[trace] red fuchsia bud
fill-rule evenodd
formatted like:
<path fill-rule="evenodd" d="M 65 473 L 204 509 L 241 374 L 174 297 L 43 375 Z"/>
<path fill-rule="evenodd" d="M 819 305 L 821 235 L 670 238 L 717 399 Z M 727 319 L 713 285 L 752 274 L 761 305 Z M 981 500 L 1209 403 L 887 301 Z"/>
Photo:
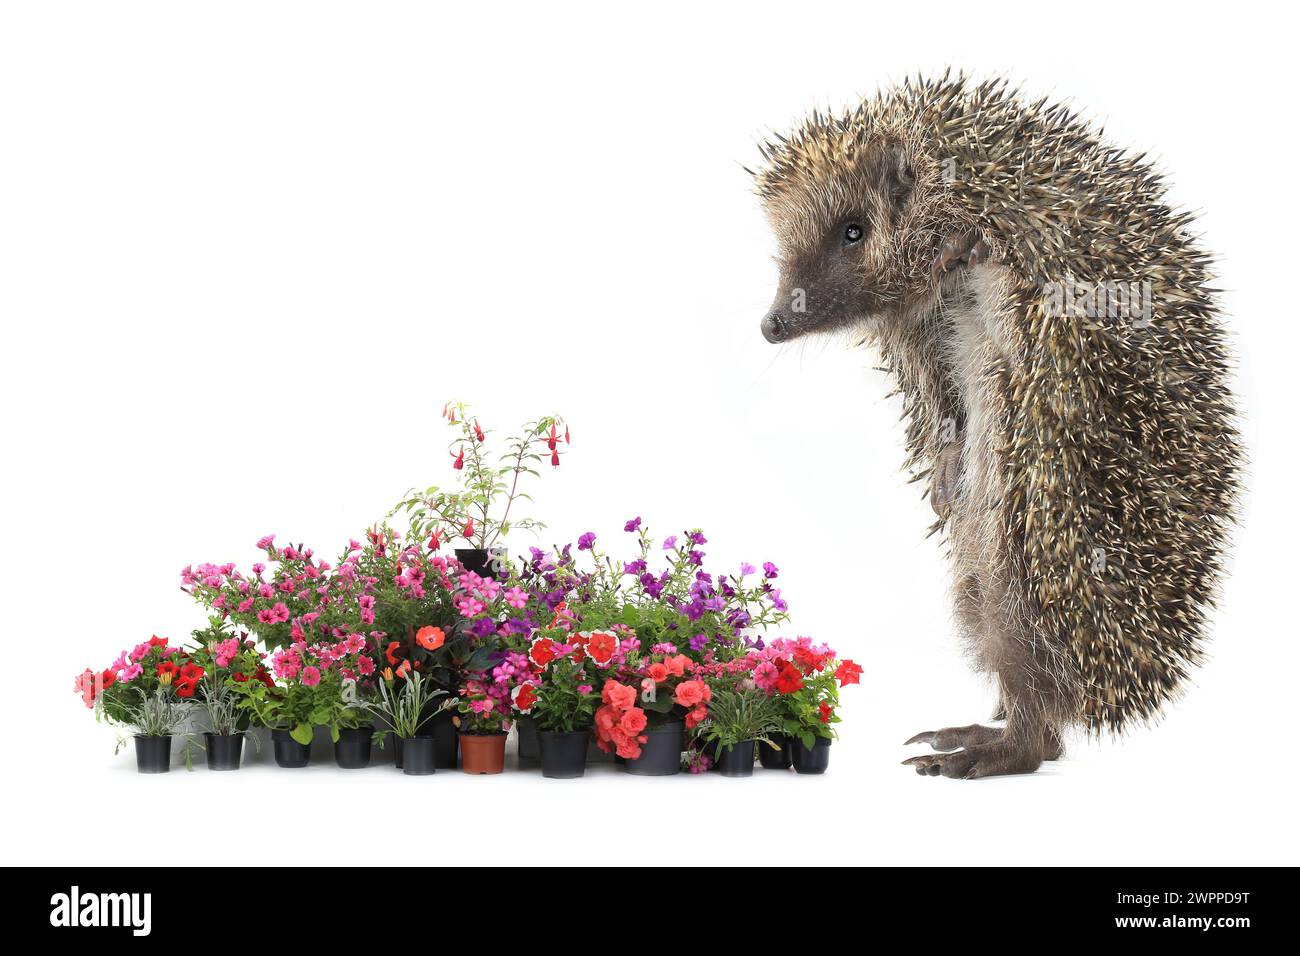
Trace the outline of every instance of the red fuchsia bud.
<path fill-rule="evenodd" d="M 464 464 L 464 451 L 462 446 L 458 451 L 458 454 L 453 462 L 453 468 L 456 470 L 463 470 Z"/>
<path fill-rule="evenodd" d="M 466 525 L 463 530 L 463 536 L 467 539 L 473 538 L 474 530 L 474 522 L 472 516 L 467 519 Z"/>
<path fill-rule="evenodd" d="M 478 442 L 483 442 L 485 438 L 485 435 L 478 422 L 475 419 L 474 428 L 474 433 Z"/>
<path fill-rule="evenodd" d="M 429 544 L 429 550 L 434 551 L 439 550 L 441 543 L 441 539 L 439 534 L 436 530 L 432 535 Z"/>
<path fill-rule="evenodd" d="M 547 441 L 548 449 L 554 452 L 556 448 L 558 435 L 554 424 L 552 424 Z"/>
<path fill-rule="evenodd" d="M 568 426 L 566 424 L 566 430 L 564 436 L 564 440 L 566 444 L 570 444 L 570 434 Z"/>
<path fill-rule="evenodd" d="M 553 450 L 552 452 L 551 463 L 553 467 L 559 467 L 560 461 L 558 451 Z"/>
<path fill-rule="evenodd" d="M 445 403 L 441 413 L 441 417 L 446 418 L 448 414 L 449 403 Z"/>

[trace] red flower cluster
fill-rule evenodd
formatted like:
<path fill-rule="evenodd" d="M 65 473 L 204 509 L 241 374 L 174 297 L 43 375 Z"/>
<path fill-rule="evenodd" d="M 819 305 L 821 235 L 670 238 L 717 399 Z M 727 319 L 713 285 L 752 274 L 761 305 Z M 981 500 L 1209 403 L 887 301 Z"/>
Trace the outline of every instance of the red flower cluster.
<path fill-rule="evenodd" d="M 613 748 L 618 756 L 628 759 L 637 759 L 641 754 L 641 745 L 648 740 L 642 733 L 646 727 L 647 719 L 643 710 L 636 706 L 636 689 L 608 678 L 602 690 L 602 706 L 597 709 L 595 716 L 595 727 L 598 747 L 607 754 Z"/>
<path fill-rule="evenodd" d="M 774 687 L 778 693 L 788 694 L 798 692 L 803 686 L 803 673 L 792 662 L 782 659 L 775 661 L 778 673 Z"/>

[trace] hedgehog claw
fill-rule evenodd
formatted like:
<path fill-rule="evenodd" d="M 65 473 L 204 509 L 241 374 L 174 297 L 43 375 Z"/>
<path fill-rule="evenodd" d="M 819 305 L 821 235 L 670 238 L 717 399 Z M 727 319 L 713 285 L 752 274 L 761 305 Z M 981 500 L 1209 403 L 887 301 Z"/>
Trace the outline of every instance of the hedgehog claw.
<path fill-rule="evenodd" d="M 1000 730 L 980 725 L 968 725 L 970 726 L 946 728 L 936 731 L 919 733 L 906 741 L 905 746 L 916 744 L 927 744 L 937 751 L 952 751 L 987 744 L 1001 739 L 1004 733 Z"/>
<path fill-rule="evenodd" d="M 975 266 L 987 260 L 991 251 L 990 247 L 980 235 L 973 231 L 950 235 L 941 245 L 932 265 L 932 277 L 937 279 L 960 265 Z"/>
<path fill-rule="evenodd" d="M 995 775 L 1029 773 L 1034 771 L 1041 765 L 1042 757 L 1039 752 L 1002 741 L 950 752 L 920 755 L 906 759 L 903 764 L 913 767 L 920 776 L 942 776 L 959 779 L 972 779 Z"/>

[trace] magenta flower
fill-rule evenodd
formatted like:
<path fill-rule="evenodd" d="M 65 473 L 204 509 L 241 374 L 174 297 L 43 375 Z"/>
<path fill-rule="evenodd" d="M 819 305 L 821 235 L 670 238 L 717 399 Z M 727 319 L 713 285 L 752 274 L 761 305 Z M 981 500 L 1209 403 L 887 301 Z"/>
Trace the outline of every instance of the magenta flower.
<path fill-rule="evenodd" d="M 321 680 L 321 671 L 316 667 L 310 665 L 303 669 L 301 681 L 304 686 L 318 686 Z"/>

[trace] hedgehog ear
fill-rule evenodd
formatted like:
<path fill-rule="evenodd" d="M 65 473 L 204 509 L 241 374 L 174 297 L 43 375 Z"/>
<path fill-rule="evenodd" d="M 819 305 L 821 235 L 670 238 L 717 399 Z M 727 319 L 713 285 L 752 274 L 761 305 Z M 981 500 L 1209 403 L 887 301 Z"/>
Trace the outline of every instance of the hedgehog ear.
<path fill-rule="evenodd" d="M 914 170 L 911 160 L 904 148 L 900 145 L 891 147 L 886 153 L 886 159 L 882 173 L 882 189 L 888 198 L 895 213 L 900 212 L 905 206 L 912 193 L 915 181 Z"/>

